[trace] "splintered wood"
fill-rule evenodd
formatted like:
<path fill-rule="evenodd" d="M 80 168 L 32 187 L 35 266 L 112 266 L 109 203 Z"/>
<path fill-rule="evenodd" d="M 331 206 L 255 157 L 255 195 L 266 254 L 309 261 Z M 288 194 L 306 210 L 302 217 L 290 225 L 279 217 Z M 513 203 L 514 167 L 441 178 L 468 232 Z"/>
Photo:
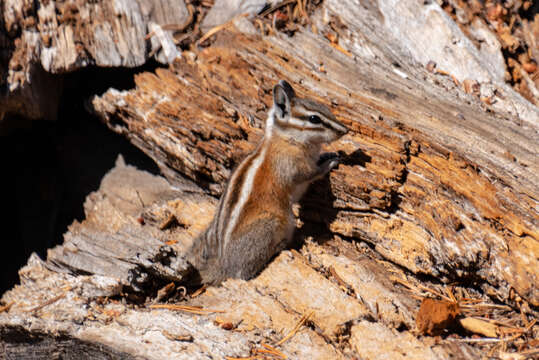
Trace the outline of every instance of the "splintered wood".
<path fill-rule="evenodd" d="M 534 224 L 539 218 L 528 210 L 533 208 L 535 187 L 529 187 L 535 180 L 532 170 L 531 139 L 504 139 L 528 145 L 513 148 L 529 166 L 516 168 L 523 173 L 512 178 L 503 169 L 508 160 L 503 151 L 498 159 L 499 165 L 483 156 L 487 152 L 499 153 L 499 136 L 485 137 L 480 129 L 486 124 L 513 125 L 463 103 L 458 118 L 447 107 L 445 98 L 433 97 L 427 104 L 404 85 L 386 84 L 382 78 L 376 78 L 376 89 L 391 89 L 391 95 L 381 90 L 375 101 L 365 97 L 346 73 L 356 66 L 353 59 L 340 58 L 339 62 L 324 62 L 312 36 L 302 33 L 293 36 L 305 44 L 301 54 L 294 55 L 293 43 L 287 39 L 273 40 L 244 36 L 228 28 L 219 32 L 213 45 L 197 53 L 196 58 L 186 56 L 169 69 L 158 69 L 155 74 L 141 73 L 135 79 L 137 88 L 128 93 L 109 92 L 92 102 L 95 110 L 112 129 L 121 133 L 136 132 L 143 149 L 164 168 L 171 168 L 196 181 L 216 195 L 220 194 L 233 166 L 260 141 L 264 119 L 271 104 L 271 86 L 280 77 L 295 79 L 300 73 L 303 79 L 297 90 L 329 105 L 352 132 L 327 149 L 342 152 L 342 164 L 330 174 L 329 181 L 316 183 L 303 201 L 302 221 L 327 225 L 334 232 L 347 237 L 364 239 L 373 245 L 380 254 L 415 273 L 422 273 L 447 279 L 479 275 L 483 288 L 506 300 L 512 287 L 531 304 L 539 305 L 539 290 L 533 285 L 538 274 L 539 234 Z M 312 73 L 312 66 L 323 63 L 328 75 L 322 78 L 327 96 L 321 97 L 314 91 L 322 79 Z M 493 150 L 484 152 L 471 152 L 463 145 L 471 141 Z M 472 132 L 454 132 L 445 125 L 451 123 L 453 127 L 465 122 Z M 371 74 L 356 73 L 361 81 L 372 82 Z M 435 117 L 428 115 L 430 105 L 442 110 Z M 181 178 L 174 172 L 166 172 L 172 181 Z M 507 128 L 503 136 L 514 132 Z M 516 191 L 524 185 L 526 191 Z M 515 261 L 520 256 L 526 261 Z"/>

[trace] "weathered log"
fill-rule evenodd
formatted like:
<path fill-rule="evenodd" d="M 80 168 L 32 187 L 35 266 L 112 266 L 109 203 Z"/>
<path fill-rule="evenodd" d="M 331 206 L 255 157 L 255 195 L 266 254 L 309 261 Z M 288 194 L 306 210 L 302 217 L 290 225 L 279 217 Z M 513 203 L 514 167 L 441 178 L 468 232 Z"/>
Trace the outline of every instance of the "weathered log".
<path fill-rule="evenodd" d="M 145 37 L 149 34 L 149 24 L 163 25 L 184 24 L 189 18 L 188 10 L 182 0 L 174 1 L 162 0 L 126 1 L 35 1 L 3 0 L 0 4 L 0 42 L 2 49 L 0 56 L 0 64 L 5 64 L 0 73 L 0 88 L 4 89 L 0 99 L 0 121 L 4 114 L 18 114 L 31 119 L 56 118 L 59 98 L 62 90 L 62 78 L 50 74 L 61 74 L 89 66 L 109 67 L 116 66 L 135 67 L 145 64 L 148 59 L 159 50 L 161 46 L 158 41 L 151 41 L 148 47 Z"/>
<path fill-rule="evenodd" d="M 187 54 L 169 69 L 158 69 L 155 74 L 143 73 L 136 77 L 137 88 L 129 92 L 110 91 L 93 101 L 95 111 L 102 116 L 112 129 L 127 136 L 157 162 L 170 179 L 178 175 L 165 169 L 172 168 L 203 185 L 215 194 L 219 194 L 233 164 L 259 140 L 264 116 L 271 102 L 271 86 L 281 77 L 293 80 L 304 93 L 330 105 L 341 119 L 354 132 L 329 147 L 347 154 L 342 165 L 331 174 L 329 188 L 320 186 L 305 201 L 305 220 L 325 222 L 335 233 L 365 240 L 373 244 L 379 253 L 412 271 L 448 280 L 478 281 L 486 291 L 504 301 L 508 301 L 511 288 L 534 305 L 539 305 L 539 293 L 536 286 L 539 270 L 536 201 L 538 197 L 537 130 L 538 109 L 522 103 L 519 112 L 527 117 L 515 122 L 515 116 L 487 105 L 458 89 L 451 80 L 433 76 L 424 69 L 387 56 L 372 60 L 340 53 L 311 32 L 299 32 L 293 38 L 275 37 L 264 38 L 223 31 L 214 45 L 196 54 Z M 355 23 L 342 25 L 354 34 L 362 33 Z M 327 209 L 332 200 L 334 208 Z"/>
<path fill-rule="evenodd" d="M 184 303 L 206 309 L 205 316 L 162 309 L 151 309 L 149 300 L 155 296 L 156 286 L 171 278 L 163 269 L 174 263 L 173 258 L 210 219 L 215 200 L 210 196 L 166 186 L 162 179 L 125 165 L 121 160 L 105 178 L 99 191 L 91 195 L 86 204 L 87 220 L 70 228 L 64 245 L 51 251 L 45 263 L 34 255 L 20 272 L 21 284 L 3 295 L 2 301 L 11 305 L 8 313 L 0 313 L 1 351 L 6 358 L 65 357 L 112 358 L 185 359 L 232 356 L 247 356 L 250 352 L 264 349 L 262 342 L 278 348 L 291 358 L 337 359 L 355 357 L 376 358 L 376 354 L 406 352 L 410 358 L 434 359 L 455 357 L 472 359 L 479 354 L 475 348 L 445 342 L 432 347 L 428 340 L 417 339 L 408 332 L 400 333 L 394 329 L 414 329 L 414 312 L 419 305 L 410 292 L 388 277 L 389 272 L 402 278 L 402 270 L 388 262 L 379 262 L 372 250 L 335 238 L 322 246 L 310 241 L 301 251 L 284 251 L 253 281 L 229 280 Z M 310 327 L 303 328 L 290 340 L 278 346 L 278 342 L 293 329 L 303 315 L 310 315 Z M 148 261 L 143 258 L 156 254 L 153 237 L 159 238 L 162 248 L 171 249 L 161 261 Z M 177 218 L 176 226 L 160 230 L 170 213 Z M 135 243 L 144 236 L 148 243 L 147 249 L 138 248 Z M 133 267 L 144 282 L 126 276 Z M 127 241 L 134 227 L 139 230 L 128 248 Z M 97 250 L 102 240 L 108 240 L 107 252 Z M 94 240 L 79 235 L 84 232 L 93 234 Z M 145 292 L 125 293 L 137 288 Z M 173 299 L 183 293 L 173 293 Z M 146 205 L 143 209 L 140 198 Z"/>

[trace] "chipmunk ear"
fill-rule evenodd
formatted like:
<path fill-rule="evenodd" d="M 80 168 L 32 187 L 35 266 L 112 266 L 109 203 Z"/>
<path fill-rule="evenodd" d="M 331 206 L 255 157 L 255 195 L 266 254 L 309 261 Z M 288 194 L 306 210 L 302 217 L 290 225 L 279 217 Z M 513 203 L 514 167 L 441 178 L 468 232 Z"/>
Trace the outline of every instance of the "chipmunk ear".
<path fill-rule="evenodd" d="M 280 118 L 284 118 L 288 114 L 290 113 L 291 103 L 292 99 L 295 97 L 295 93 L 293 89 L 289 83 L 284 80 L 280 80 L 273 90 L 273 94 L 274 104 L 278 114 Z"/>

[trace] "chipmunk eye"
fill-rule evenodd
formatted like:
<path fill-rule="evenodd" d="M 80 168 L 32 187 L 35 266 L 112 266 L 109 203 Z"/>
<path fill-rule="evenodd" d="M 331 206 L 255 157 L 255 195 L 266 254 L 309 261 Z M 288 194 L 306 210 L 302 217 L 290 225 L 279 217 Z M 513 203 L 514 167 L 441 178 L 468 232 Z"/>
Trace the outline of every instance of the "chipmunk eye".
<path fill-rule="evenodd" d="M 315 115 L 312 115 L 308 117 L 309 122 L 310 122 L 314 124 L 318 124 L 321 123 L 321 118 L 319 116 Z"/>

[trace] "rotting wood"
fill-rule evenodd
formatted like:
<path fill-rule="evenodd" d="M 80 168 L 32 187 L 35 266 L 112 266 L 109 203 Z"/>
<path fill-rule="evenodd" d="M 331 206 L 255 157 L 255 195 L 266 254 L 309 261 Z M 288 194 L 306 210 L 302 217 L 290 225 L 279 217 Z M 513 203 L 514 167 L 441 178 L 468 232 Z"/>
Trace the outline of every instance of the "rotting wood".
<path fill-rule="evenodd" d="M 202 294 L 189 298 L 183 292 L 169 297 L 169 304 L 158 304 L 162 309 L 142 308 L 139 304 L 146 302 L 144 296 L 158 296 L 160 287 L 151 288 L 152 281 L 159 283 L 162 274 L 147 267 L 146 294 L 141 298 L 122 291 L 130 288 L 125 279 L 66 272 L 72 265 L 57 273 L 59 263 L 43 262 L 34 256 L 21 271 L 21 285 L 6 293 L 1 300 L 5 303 L 14 303 L 8 312 L 0 313 L 0 331 L 7 344 L 5 352 L 9 355 L 23 353 L 9 341 L 16 335 L 23 339 L 37 333 L 45 334 L 40 346 L 26 348 L 48 358 L 53 352 L 46 341 L 53 340 L 63 344 L 62 353 L 70 354 L 82 348 L 81 342 L 88 346 L 105 345 L 100 356 L 107 356 L 109 349 L 125 353 L 125 357 L 193 359 L 202 354 L 223 358 L 247 357 L 253 350 L 253 344 L 277 344 L 289 334 L 295 335 L 275 348 L 289 358 L 342 359 L 353 357 L 353 349 L 361 349 L 361 354 L 368 355 L 372 351 L 357 334 L 358 330 L 372 342 L 379 337 L 379 350 L 392 352 L 394 341 L 411 341 L 410 330 L 396 332 L 392 329 L 412 329 L 414 316 L 419 304 L 408 292 L 387 278 L 386 273 L 402 275 L 403 270 L 387 261 L 378 262 L 372 249 L 359 247 L 352 243 L 335 238 L 322 245 L 310 242 L 299 252 L 285 251 L 274 260 L 261 275 L 251 281 L 229 280 L 219 287 L 208 287 Z M 138 222 L 140 202 L 129 178 L 141 179 L 137 187 L 148 208 L 143 210 L 147 219 L 145 232 L 158 231 L 159 221 L 153 219 L 172 211 L 188 227 L 165 230 L 163 240 L 178 237 L 177 252 L 190 240 L 185 232 L 198 232 L 202 216 L 210 217 L 190 203 L 193 193 L 175 190 L 167 196 L 160 179 L 127 167 L 120 161 L 104 181 L 101 188 L 87 208 L 87 219 L 78 226 L 91 228 L 106 221 L 109 236 Z M 413 354 L 422 354 L 427 358 L 476 358 L 478 351 L 464 344 L 455 345 L 447 344 L 432 346 L 428 340 L 413 340 Z M 71 288 L 65 295 L 37 312 L 27 313 L 27 308 L 43 302 L 42 294 L 56 293 L 58 286 Z M 207 195 L 198 195 L 197 207 L 210 209 L 216 201 Z M 328 268 L 333 268 L 339 278 L 350 285 L 356 295 L 352 298 L 333 276 Z M 308 325 L 295 332 L 304 314 L 311 312 Z M 63 246 L 63 251 L 80 252 L 69 241 Z M 475 289 L 468 287 L 467 294 L 487 299 Z M 411 277 L 411 288 L 427 287 Z M 361 319 L 376 319 L 375 327 L 364 323 Z M 94 199 L 105 199 L 109 200 L 106 208 Z M 109 257 L 117 257 L 116 248 L 110 247 Z M 236 327 L 228 331 L 220 325 L 229 323 Z M 166 196 L 162 201 L 153 201 L 154 196 Z M 141 183 L 155 190 L 151 195 Z M 174 307 L 189 311 L 173 311 Z M 128 260 L 118 257 L 117 263 Z M 225 312 L 209 313 L 216 309 Z"/>
<path fill-rule="evenodd" d="M 0 42 L 3 50 L 0 54 L 0 64 L 7 64 L 6 68 L 0 71 L 0 88 L 5 90 L 0 97 L 0 114 L 17 114 L 33 119 L 47 118 L 52 120 L 56 119 L 58 104 L 62 90 L 62 78 L 50 74 L 61 74 L 93 65 L 105 67 L 119 66 L 134 67 L 143 65 L 160 47 L 159 41 L 152 41 L 147 45 L 145 38 L 149 24 L 154 23 L 158 25 L 184 24 L 190 16 L 183 0 L 156 0 L 128 2 L 116 1 L 87 1 L 79 0 L 66 2 L 50 1 L 34 1 L 3 0 L 0 5 L 2 9 L 0 16 Z"/>
<path fill-rule="evenodd" d="M 110 92 L 94 100 L 94 108 L 114 130 L 126 134 L 164 169 L 173 168 L 201 184 L 215 194 L 219 194 L 233 164 L 259 140 L 264 116 L 270 103 L 270 86 L 280 77 L 301 79 L 300 90 L 323 102 L 332 101 L 335 112 L 354 132 L 327 149 L 345 153 L 343 163 L 330 175 L 330 182 L 317 183 L 303 203 L 303 218 L 308 221 L 325 222 L 333 232 L 371 242 L 382 255 L 416 273 L 423 273 L 450 280 L 478 277 L 486 290 L 502 299 L 508 299 L 511 287 L 533 304 L 539 304 L 539 292 L 534 285 L 539 274 L 537 216 L 532 209 L 538 196 L 535 154 L 536 140 L 502 115 L 485 112 L 477 102 L 468 104 L 457 99 L 449 99 L 434 86 L 428 102 L 410 88 L 415 81 L 383 80 L 388 75 L 370 76 L 361 70 L 355 74 L 360 80 L 350 81 L 349 68 L 363 69 L 355 60 L 335 55 L 340 61 L 331 62 L 332 57 L 325 58 L 327 74 L 317 72 L 312 63 L 324 61 L 319 47 L 330 53 L 331 47 L 317 43 L 310 33 L 298 33 L 294 39 L 303 43 L 300 54 L 287 39 L 261 39 L 223 30 L 221 41 L 197 54 L 196 61 L 182 60 L 169 69 L 158 69 L 155 74 L 143 73 L 136 77 L 137 88 L 129 93 Z M 513 153 L 520 160 L 516 163 L 506 158 L 503 143 L 511 143 Z M 357 86 L 374 89 L 389 89 L 367 96 Z M 254 126 L 241 120 L 253 116 Z M 325 96 L 316 94 L 321 82 Z M 469 147 L 474 143 L 481 144 L 481 151 Z M 327 209 L 327 203 L 334 203 L 335 209 Z M 167 171 L 173 181 L 176 175 Z"/>

